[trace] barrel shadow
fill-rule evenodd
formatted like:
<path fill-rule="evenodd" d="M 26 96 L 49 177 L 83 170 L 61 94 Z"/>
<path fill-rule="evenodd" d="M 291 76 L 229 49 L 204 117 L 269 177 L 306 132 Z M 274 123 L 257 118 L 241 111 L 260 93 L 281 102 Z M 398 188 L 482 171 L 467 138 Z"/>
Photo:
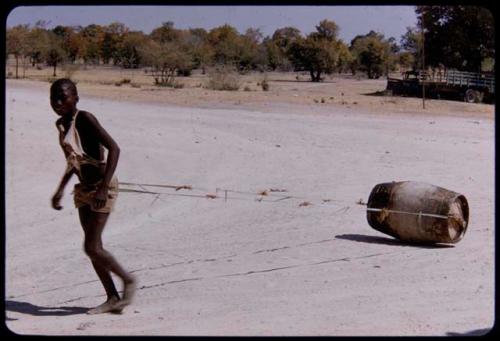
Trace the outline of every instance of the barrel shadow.
<path fill-rule="evenodd" d="M 425 243 L 421 243 L 405 242 L 390 238 L 384 237 L 366 235 L 352 234 L 344 234 L 335 236 L 335 238 L 340 239 L 348 240 L 357 242 L 361 242 L 375 244 L 381 244 L 395 246 L 413 247 L 429 249 L 452 248 L 455 246 L 451 245 L 443 244 Z"/>

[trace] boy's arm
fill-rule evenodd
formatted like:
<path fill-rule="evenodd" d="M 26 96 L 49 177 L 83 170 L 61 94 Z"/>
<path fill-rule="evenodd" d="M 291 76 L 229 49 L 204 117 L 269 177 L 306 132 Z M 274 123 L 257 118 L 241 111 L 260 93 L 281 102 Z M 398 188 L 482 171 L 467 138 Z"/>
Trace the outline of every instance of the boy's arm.
<path fill-rule="evenodd" d="M 74 168 L 72 168 L 65 172 L 56 191 L 56 192 L 53 196 L 51 201 L 52 205 L 53 208 L 57 210 L 61 210 L 62 206 L 60 205 L 60 201 L 63 195 L 64 189 L 67 184 L 74 173 Z"/>
<path fill-rule="evenodd" d="M 109 184 L 116 169 L 120 153 L 120 149 L 118 145 L 100 124 L 94 116 L 88 112 L 84 112 L 85 120 L 89 125 L 98 140 L 108 151 L 103 180 L 98 185 L 95 197 L 95 207 L 100 208 L 104 207 L 107 197 Z"/>

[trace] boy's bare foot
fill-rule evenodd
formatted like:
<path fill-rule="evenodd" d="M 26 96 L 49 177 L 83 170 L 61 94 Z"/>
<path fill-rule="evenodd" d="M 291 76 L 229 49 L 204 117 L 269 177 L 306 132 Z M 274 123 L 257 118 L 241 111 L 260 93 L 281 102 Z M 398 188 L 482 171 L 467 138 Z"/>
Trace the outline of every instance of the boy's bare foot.
<path fill-rule="evenodd" d="M 115 297 L 113 297 L 109 299 L 104 303 L 94 308 L 88 310 L 87 313 L 89 315 L 105 313 L 109 312 L 116 313 L 121 313 L 122 309 L 118 309 L 115 305 L 119 302 L 119 298 Z"/>
<path fill-rule="evenodd" d="M 124 284 L 123 297 L 119 301 L 114 304 L 113 309 L 113 310 L 117 310 L 121 311 L 124 307 L 132 303 L 133 298 L 136 289 L 137 283 L 135 279 L 130 280 L 132 281 L 126 282 Z"/>

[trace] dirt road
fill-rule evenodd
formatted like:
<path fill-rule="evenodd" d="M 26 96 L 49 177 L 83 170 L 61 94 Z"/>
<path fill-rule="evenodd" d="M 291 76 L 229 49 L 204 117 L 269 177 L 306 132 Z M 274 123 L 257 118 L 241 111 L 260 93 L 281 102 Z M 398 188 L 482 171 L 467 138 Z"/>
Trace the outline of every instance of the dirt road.
<path fill-rule="evenodd" d="M 72 181 L 64 194 L 62 211 L 51 210 L 49 202 L 65 167 L 48 98 L 48 82 L 30 88 L 8 81 L 6 97 L 6 311 L 8 329 L 19 334 L 68 335 L 456 335 L 485 333 L 494 324 L 494 120 L 465 113 L 436 116 L 398 113 L 375 114 L 368 109 L 337 107 L 325 111 L 283 107 L 207 109 L 82 97 L 78 107 L 93 112 L 118 143 L 122 152 L 117 172 L 120 182 L 192 186 L 192 190 L 151 187 L 121 186 L 164 194 L 121 193 L 104 234 L 104 244 L 140 281 L 135 303 L 119 315 L 86 316 L 85 311 L 105 300 L 104 291 L 82 249 L 83 234 L 70 196 Z M 451 247 L 418 247 L 401 243 L 376 231 L 367 224 L 365 208 L 355 203 L 361 199 L 365 202 L 376 183 L 403 180 L 423 181 L 465 194 L 470 206 L 469 228 L 463 240 Z"/>

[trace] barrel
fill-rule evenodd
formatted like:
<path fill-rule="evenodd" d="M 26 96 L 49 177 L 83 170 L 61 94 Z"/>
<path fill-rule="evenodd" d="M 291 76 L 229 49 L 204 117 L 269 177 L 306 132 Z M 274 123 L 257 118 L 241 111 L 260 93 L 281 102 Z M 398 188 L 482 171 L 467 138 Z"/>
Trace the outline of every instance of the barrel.
<path fill-rule="evenodd" d="M 454 244 L 462 239 L 467 229 L 469 216 L 469 208 L 465 196 L 447 189 L 422 182 L 403 181 L 399 182 L 381 183 L 376 185 L 371 192 L 367 204 L 367 219 L 370 226 L 376 230 L 403 241 L 422 243 L 441 243 Z"/>

